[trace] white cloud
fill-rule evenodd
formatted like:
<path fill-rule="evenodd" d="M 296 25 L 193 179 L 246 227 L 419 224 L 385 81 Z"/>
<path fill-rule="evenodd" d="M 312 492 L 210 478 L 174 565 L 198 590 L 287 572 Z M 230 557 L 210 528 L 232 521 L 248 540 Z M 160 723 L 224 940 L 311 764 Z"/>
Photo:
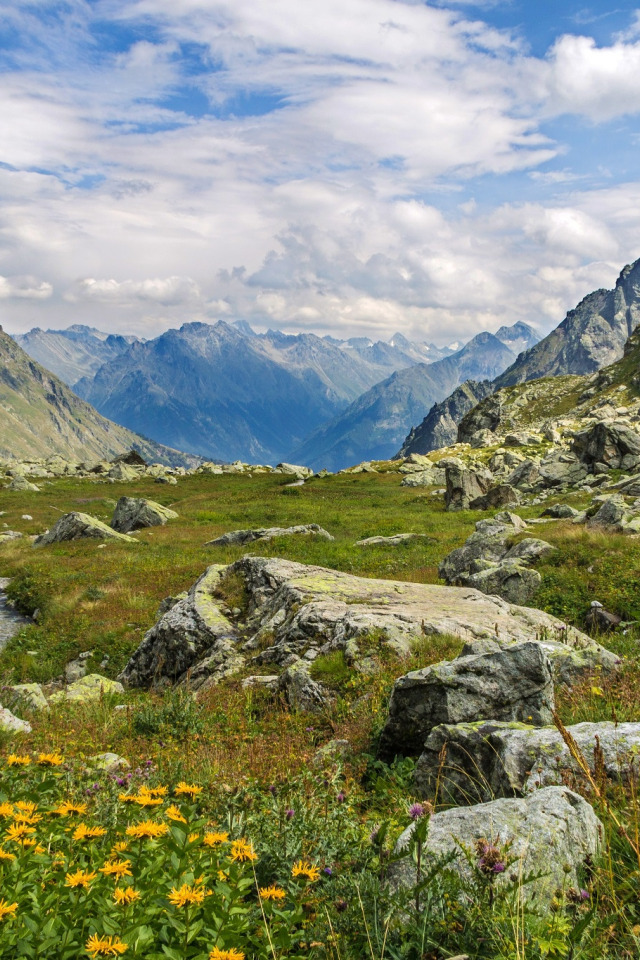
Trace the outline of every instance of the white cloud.
<path fill-rule="evenodd" d="M 65 299 L 71 302 L 82 301 L 97 301 L 105 303 L 130 304 L 135 301 L 150 301 L 164 306 L 189 304 L 200 301 L 201 295 L 198 286 L 191 278 L 174 276 L 163 279 L 157 278 L 138 281 L 128 280 L 120 282 L 113 279 L 101 279 L 87 278 L 80 280 L 65 295 Z"/>
<path fill-rule="evenodd" d="M 9 299 L 40 300 L 45 300 L 51 297 L 54 288 L 47 282 L 39 280 L 32 276 L 18 276 L 8 277 L 0 276 L 0 299 L 4 300 Z"/>

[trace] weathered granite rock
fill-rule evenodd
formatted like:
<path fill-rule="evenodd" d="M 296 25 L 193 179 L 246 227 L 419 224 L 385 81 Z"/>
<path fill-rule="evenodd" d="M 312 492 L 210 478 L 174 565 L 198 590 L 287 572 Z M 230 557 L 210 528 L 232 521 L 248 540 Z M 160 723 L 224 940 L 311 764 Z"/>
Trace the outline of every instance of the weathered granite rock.
<path fill-rule="evenodd" d="M 64 679 L 67 684 L 73 683 L 86 675 L 88 667 L 88 661 L 92 655 L 92 651 L 86 651 L 81 653 L 78 657 L 66 664 L 64 670 Z"/>
<path fill-rule="evenodd" d="M 409 673 L 395 681 L 389 705 L 389 716 L 381 734 L 378 753 L 381 758 L 390 760 L 397 755 L 420 755 L 424 744 L 432 729 L 440 724 L 472 722 L 484 719 L 519 720 L 539 725 L 550 723 L 554 706 L 553 680 L 550 663 L 543 648 L 533 640 L 490 653 L 463 657 Z"/>
<path fill-rule="evenodd" d="M 595 515 L 587 519 L 587 528 L 599 528 L 612 532 L 635 533 L 640 532 L 640 512 L 628 504 L 620 493 L 612 495 L 605 500 Z"/>
<path fill-rule="evenodd" d="M 575 486 L 585 479 L 588 473 L 588 467 L 583 463 L 578 461 L 577 457 L 561 453 L 554 453 L 543 460 L 539 466 L 540 478 L 545 487 L 553 487 L 567 485 Z"/>
<path fill-rule="evenodd" d="M 581 512 L 567 504 L 558 503 L 550 506 L 543 511 L 541 515 L 543 517 L 550 517 L 556 519 L 572 519 L 579 516 Z"/>
<path fill-rule="evenodd" d="M 12 491 L 24 492 L 26 491 L 39 492 L 39 487 L 29 481 L 23 476 L 15 476 L 7 488 Z"/>
<path fill-rule="evenodd" d="M 591 608 L 585 619 L 585 625 L 590 632 L 596 634 L 604 632 L 609 632 L 616 629 L 622 622 L 622 618 L 618 615 L 604 609 L 601 605 L 592 603 Z"/>
<path fill-rule="evenodd" d="M 419 796 L 432 797 L 438 783 L 438 795 L 441 802 L 458 804 L 484 802 L 500 797 L 525 796 L 542 787 L 569 783 L 573 786 L 587 786 L 586 777 L 555 727 L 536 728 L 527 724 L 490 721 L 438 726 L 431 731 L 415 770 L 416 789 Z M 628 780 L 638 775 L 640 764 L 640 723 L 599 722 L 578 724 L 567 728 L 593 772 L 598 768 L 604 770 L 608 778 L 614 781 Z"/>
<path fill-rule="evenodd" d="M 0 530 L 0 544 L 20 539 L 24 536 L 21 532 L 9 530 Z"/>
<path fill-rule="evenodd" d="M 463 546 L 454 550 L 445 557 L 439 567 L 438 573 L 440 577 L 449 583 L 458 583 L 465 575 L 474 570 L 474 561 L 481 560 L 496 564 L 502 559 L 507 552 L 507 540 L 518 532 L 514 526 L 497 520 L 479 520 L 475 526 L 475 531 L 465 542 Z"/>
<path fill-rule="evenodd" d="M 305 479 L 311 477 L 313 474 L 313 470 L 305 466 L 286 463 L 280 463 L 271 471 L 274 473 L 279 473 L 299 479 Z"/>
<path fill-rule="evenodd" d="M 622 460 L 627 456 L 634 458 L 640 457 L 640 434 L 630 428 L 628 424 L 620 421 L 601 421 L 574 436 L 573 443 L 573 449 L 583 462 L 589 464 L 602 463 L 611 468 L 619 468 L 622 464 Z"/>
<path fill-rule="evenodd" d="M 36 683 L 28 683 L 9 686 L 9 696 L 13 702 L 14 698 L 26 706 L 29 710 L 38 711 L 48 709 L 48 703 L 40 685 Z"/>
<path fill-rule="evenodd" d="M 276 537 L 296 535 L 316 536 L 329 541 L 335 540 L 329 533 L 317 524 L 307 524 L 284 528 L 277 527 L 269 528 L 259 528 L 251 530 L 240 530 L 232 531 L 206 543 L 205 546 L 216 546 L 243 545 L 258 541 L 268 541 Z"/>
<path fill-rule="evenodd" d="M 29 723 L 17 717 L 9 710 L 0 705 L 0 730 L 10 733 L 22 733 L 26 734 L 30 733 L 32 729 Z"/>
<path fill-rule="evenodd" d="M 469 855 L 474 858 L 476 841 L 483 840 L 502 846 L 509 844 L 507 859 L 509 869 L 498 875 L 495 882 L 499 884 L 511 883 L 509 877 L 543 873 L 534 883 L 523 885 L 522 895 L 540 909 L 547 910 L 557 889 L 580 886 L 579 874 L 583 865 L 596 857 L 601 847 L 604 834 L 603 828 L 591 806 L 579 795 L 564 787 L 548 787 L 522 799 L 497 799 L 492 802 L 442 811 L 431 817 L 429 832 L 423 853 L 423 870 L 428 870 L 431 862 L 447 854 L 454 854 L 453 864 L 462 876 L 470 877 Z M 391 866 L 390 881 L 395 888 L 413 886 L 416 882 L 416 865 L 409 857 Z M 398 840 L 398 850 L 409 844 L 414 824 Z"/>
<path fill-rule="evenodd" d="M 478 570 L 461 578 L 466 586 L 471 587 L 492 596 L 498 596 L 512 603 L 526 605 L 533 597 L 540 587 L 542 579 L 538 572 L 527 567 L 524 563 L 513 560 L 504 560 L 496 565 L 490 565 L 486 569 Z"/>
<path fill-rule="evenodd" d="M 88 758 L 87 765 L 90 770 L 114 775 L 113 774 L 129 769 L 130 765 L 129 761 L 125 758 L 113 752 L 106 752 L 94 755 Z"/>
<path fill-rule="evenodd" d="M 142 687 L 178 681 L 208 655 L 212 647 L 219 641 L 237 637 L 237 630 L 231 622 L 220 610 L 214 592 L 219 585 L 222 573 L 226 568 L 221 565 L 212 565 L 192 587 L 185 598 L 174 604 L 147 633 L 142 642 L 127 664 L 119 679 L 128 686 Z"/>
<path fill-rule="evenodd" d="M 240 672 L 244 666 L 247 659 L 239 652 L 235 636 L 220 636 L 213 641 L 204 658 L 182 675 L 180 682 L 195 691 L 205 691 L 216 685 L 224 679 Z"/>
<path fill-rule="evenodd" d="M 117 463 L 109 469 L 108 476 L 115 481 L 124 482 L 129 482 L 138 479 L 139 473 L 137 469 L 124 463 Z"/>
<path fill-rule="evenodd" d="M 547 542 L 536 538 L 524 538 L 508 550 L 503 559 L 505 561 L 519 561 L 525 563 L 530 563 L 548 556 L 557 549 Z"/>
<path fill-rule="evenodd" d="M 476 510 L 487 510 L 502 506 L 517 505 L 520 501 L 520 496 L 518 492 L 514 487 L 507 483 L 504 483 L 491 487 L 487 493 L 470 501 L 469 508 Z"/>
<path fill-rule="evenodd" d="M 539 461 L 528 458 L 518 465 L 509 475 L 507 479 L 508 484 L 519 489 L 530 489 L 540 479 Z"/>
<path fill-rule="evenodd" d="M 49 703 L 59 703 L 68 701 L 87 702 L 98 700 L 103 696 L 123 693 L 124 689 L 121 683 L 102 676 L 98 674 L 89 674 L 73 682 L 65 689 L 52 694 L 49 698 Z"/>
<path fill-rule="evenodd" d="M 121 497 L 117 503 L 111 523 L 112 528 L 121 533 L 128 533 L 134 530 L 166 524 L 169 519 L 178 519 L 178 513 L 151 500 L 141 498 Z"/>
<path fill-rule="evenodd" d="M 446 481 L 445 470 L 435 468 L 424 469 L 411 472 L 406 475 L 401 482 L 401 486 L 406 487 L 442 486 Z"/>
<path fill-rule="evenodd" d="M 86 514 L 78 512 L 72 512 L 61 517 L 50 530 L 36 538 L 33 544 L 39 546 L 51 544 L 56 542 L 71 541 L 87 538 L 114 540 L 127 543 L 137 543 L 135 538 L 119 533 L 101 521 Z"/>
<path fill-rule="evenodd" d="M 468 509 L 471 501 L 487 493 L 494 481 L 493 475 L 486 469 L 471 469 L 465 466 L 462 461 L 456 458 L 450 458 L 439 461 L 439 466 L 445 469 L 446 483 L 445 502 L 447 510 L 454 511 Z"/>
<path fill-rule="evenodd" d="M 285 698 L 290 707 L 294 710 L 312 713 L 320 712 L 327 707 L 329 700 L 328 692 L 318 683 L 312 679 L 309 670 L 309 665 L 303 661 L 299 660 L 286 669 L 279 679 L 278 688 Z"/>
<path fill-rule="evenodd" d="M 425 534 L 409 533 L 403 533 L 390 536 L 374 536 L 356 541 L 357 546 L 385 545 L 394 546 L 420 539 L 425 540 L 433 540 Z"/>

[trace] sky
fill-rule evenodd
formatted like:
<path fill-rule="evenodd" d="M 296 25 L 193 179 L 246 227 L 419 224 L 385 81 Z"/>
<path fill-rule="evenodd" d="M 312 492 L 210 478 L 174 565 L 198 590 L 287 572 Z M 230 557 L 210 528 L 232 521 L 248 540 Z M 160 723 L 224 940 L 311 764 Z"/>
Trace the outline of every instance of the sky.
<path fill-rule="evenodd" d="M 622 267 L 640 257 L 640 8 L 633 3 L 598 0 L 78 0 L 3 0 L 0 14 L 0 324 L 10 333 L 85 323 L 109 332 L 151 337 L 187 321 L 247 320 L 254 328 L 387 339 L 395 333 L 441 345 L 523 319 L 545 334 L 584 296 L 600 286 L 612 287 Z"/>

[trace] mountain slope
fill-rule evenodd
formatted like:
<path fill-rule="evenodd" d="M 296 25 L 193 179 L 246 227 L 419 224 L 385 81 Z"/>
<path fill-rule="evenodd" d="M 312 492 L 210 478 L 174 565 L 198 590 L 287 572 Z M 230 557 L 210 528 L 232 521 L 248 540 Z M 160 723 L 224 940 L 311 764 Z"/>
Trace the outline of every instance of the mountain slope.
<path fill-rule="evenodd" d="M 529 380 L 549 376 L 590 373 L 618 360 L 623 354 L 625 342 L 640 321 L 640 260 L 624 267 L 613 290 L 600 289 L 588 295 L 574 310 L 570 311 L 559 326 L 532 348 L 520 356 L 495 382 L 496 389 Z"/>
<path fill-rule="evenodd" d="M 59 379 L 30 358 L 12 338 L 0 328 L 0 456 L 21 458 L 38 457 L 57 454 L 66 458 L 89 461 L 113 457 L 135 447 L 145 459 L 174 464 L 187 463 L 193 459 L 149 441 L 102 417 L 88 404 L 80 399 Z"/>
<path fill-rule="evenodd" d="M 15 335 L 14 339 L 28 355 L 72 387 L 83 377 L 92 377 L 103 364 L 110 362 L 128 349 L 128 346 L 138 338 L 104 334 L 96 329 L 81 325 L 73 325 L 67 329 L 58 331 L 35 328 L 25 334 Z"/>
<path fill-rule="evenodd" d="M 74 389 L 106 416 L 155 439 L 192 452 L 223 460 L 276 461 L 285 459 L 293 446 L 394 370 L 415 363 L 416 356 L 429 356 L 430 347 L 403 340 L 394 346 L 363 341 L 336 341 L 311 334 L 286 335 L 275 330 L 259 335 L 240 326 L 220 321 L 214 325 L 190 322 L 151 341 L 134 343 L 121 355 L 99 369 L 94 378 L 81 380 Z"/>
<path fill-rule="evenodd" d="M 402 443 L 411 424 L 417 422 L 432 405 L 447 396 L 463 381 L 478 378 L 491 379 L 513 359 L 513 352 L 492 334 L 483 331 L 454 355 L 428 365 L 419 364 L 394 374 L 362 395 L 342 413 L 321 427 L 290 454 L 293 459 L 316 468 L 339 469 L 362 460 L 391 458 Z"/>
<path fill-rule="evenodd" d="M 411 453 L 422 454 L 456 443 L 458 431 L 458 425 L 465 414 L 493 392 L 493 387 L 490 381 L 479 382 L 468 380 L 462 384 L 442 402 L 434 404 L 425 418 L 418 426 L 412 428 L 396 458 L 408 457 Z"/>

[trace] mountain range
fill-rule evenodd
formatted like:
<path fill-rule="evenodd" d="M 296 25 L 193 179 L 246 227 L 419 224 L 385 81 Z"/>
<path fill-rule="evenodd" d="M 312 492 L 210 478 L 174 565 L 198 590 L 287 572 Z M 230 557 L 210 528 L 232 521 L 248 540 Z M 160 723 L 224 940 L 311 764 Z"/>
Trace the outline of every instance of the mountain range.
<path fill-rule="evenodd" d="M 0 457 L 26 459 L 57 455 L 73 460 L 90 462 L 113 457 L 135 447 L 146 460 L 176 465 L 193 465 L 194 459 L 137 435 L 124 427 L 105 419 L 87 403 L 77 397 L 66 384 L 35 361 L 0 327 Z"/>

